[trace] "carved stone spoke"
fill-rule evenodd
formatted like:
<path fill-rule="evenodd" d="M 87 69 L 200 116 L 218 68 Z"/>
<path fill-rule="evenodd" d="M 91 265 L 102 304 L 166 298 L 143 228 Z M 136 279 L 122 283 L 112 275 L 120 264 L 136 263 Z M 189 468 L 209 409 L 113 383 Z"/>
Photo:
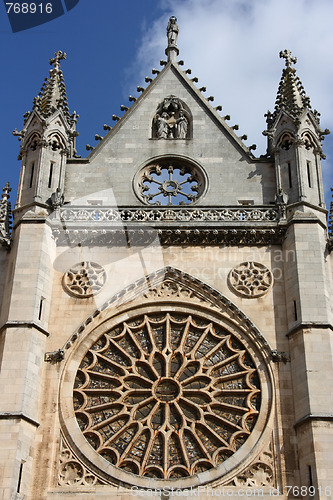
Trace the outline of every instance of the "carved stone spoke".
<path fill-rule="evenodd" d="M 86 354 L 77 372 L 74 393 L 74 406 L 77 422 L 86 439 L 96 452 L 117 467 L 132 473 L 153 478 L 170 479 L 190 476 L 215 467 L 227 459 L 241 447 L 251 433 L 259 413 L 261 389 L 255 364 L 242 342 L 215 322 L 195 315 L 191 316 L 182 312 L 166 311 L 140 316 L 117 325 L 98 339 Z M 67 475 L 72 474 L 69 466 Z"/>

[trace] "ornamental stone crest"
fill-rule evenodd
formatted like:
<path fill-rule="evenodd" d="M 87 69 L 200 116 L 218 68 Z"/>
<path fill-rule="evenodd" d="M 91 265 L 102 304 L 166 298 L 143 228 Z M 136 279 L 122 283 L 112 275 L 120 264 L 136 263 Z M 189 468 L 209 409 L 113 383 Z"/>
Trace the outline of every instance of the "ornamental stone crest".
<path fill-rule="evenodd" d="M 153 120 L 152 133 L 153 138 L 164 139 L 189 139 L 191 131 L 190 130 L 191 117 L 189 111 L 183 102 L 174 95 L 170 95 L 165 98 L 158 106 Z"/>
<path fill-rule="evenodd" d="M 266 294 L 272 285 L 273 281 L 273 276 L 270 270 L 262 264 L 250 261 L 241 263 L 238 267 L 233 268 L 229 273 L 228 280 L 230 287 L 237 293 L 242 296 L 249 298 L 257 298 Z"/>
<path fill-rule="evenodd" d="M 87 298 L 92 296 L 99 292 L 104 285 L 107 277 L 105 269 L 99 264 L 92 262 L 82 262 L 75 265 L 64 274 L 63 279 L 63 285 L 66 292 L 80 298 Z"/>

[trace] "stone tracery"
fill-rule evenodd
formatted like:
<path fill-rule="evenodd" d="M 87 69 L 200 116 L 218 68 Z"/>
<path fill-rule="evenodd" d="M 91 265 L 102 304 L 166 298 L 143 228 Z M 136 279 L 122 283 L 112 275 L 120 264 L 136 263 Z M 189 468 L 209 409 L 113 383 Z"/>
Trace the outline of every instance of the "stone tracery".
<path fill-rule="evenodd" d="M 215 322 L 200 317 L 178 312 L 165 312 L 140 316 L 117 326 L 100 337 L 86 354 L 77 373 L 74 392 L 74 406 L 78 423 L 87 440 L 98 453 L 114 465 L 133 473 L 149 477 L 169 479 L 189 476 L 215 467 L 231 456 L 248 438 L 259 414 L 261 389 L 256 367 L 245 347 L 238 339 Z"/>
<path fill-rule="evenodd" d="M 106 282 L 106 270 L 100 265 L 93 262 L 82 262 L 75 265 L 64 274 L 63 279 L 63 283 L 65 290 L 70 294 L 82 298 L 90 297 L 99 292 Z"/>
<path fill-rule="evenodd" d="M 145 203 L 152 205 L 189 205 L 195 202 L 203 192 L 205 187 L 205 183 L 203 174 L 196 166 L 171 158 L 167 160 L 161 160 L 155 163 L 148 165 L 140 172 L 136 188 L 139 196 Z"/>
<path fill-rule="evenodd" d="M 230 286 L 241 295 L 248 297 L 259 297 L 267 293 L 273 282 L 273 276 L 267 267 L 259 263 L 250 261 L 248 262 L 244 262 L 230 271 L 228 279 Z"/>

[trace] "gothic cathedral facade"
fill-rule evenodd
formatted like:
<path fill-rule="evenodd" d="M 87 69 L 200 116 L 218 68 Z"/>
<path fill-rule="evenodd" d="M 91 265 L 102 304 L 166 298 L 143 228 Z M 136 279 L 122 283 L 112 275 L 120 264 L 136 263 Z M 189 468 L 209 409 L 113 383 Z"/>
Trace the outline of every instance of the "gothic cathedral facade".
<path fill-rule="evenodd" d="M 203 499 L 226 491 L 237 498 L 257 493 L 264 496 L 329 498 L 333 491 L 333 395 L 332 290 L 331 249 L 321 174 L 322 140 L 329 131 L 320 129 L 319 114 L 312 108 L 294 68 L 296 61 L 288 50 L 279 53 L 285 63 L 273 112 L 266 115 L 267 153 L 258 158 L 221 113 L 221 106 L 214 107 L 179 59 L 177 18 L 171 17 L 167 29 L 166 59 L 154 78 L 146 78 L 147 88 L 138 87 L 138 97 L 130 96 L 131 106 L 122 106 L 123 116 L 113 115 L 114 127 L 105 125 L 106 134 L 84 159 L 77 155 L 75 146 L 77 115 L 69 112 L 61 63 L 66 56 L 60 50 L 50 62 L 52 68 L 19 133 L 22 165 L 12 231 L 10 225 L 9 185 L 4 188 L 0 213 L 1 305 L 0 500 L 93 500 L 128 499 L 134 496 L 163 498 L 193 495 Z"/>

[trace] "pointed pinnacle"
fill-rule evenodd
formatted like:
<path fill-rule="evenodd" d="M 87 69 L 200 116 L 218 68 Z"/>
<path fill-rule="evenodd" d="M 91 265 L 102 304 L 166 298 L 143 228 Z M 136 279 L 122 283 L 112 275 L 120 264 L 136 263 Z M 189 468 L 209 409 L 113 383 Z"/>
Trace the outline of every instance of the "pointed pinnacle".
<path fill-rule="evenodd" d="M 296 64 L 297 62 L 297 58 L 291 56 L 291 51 L 286 49 L 284 51 L 280 51 L 279 56 L 280 58 L 284 58 L 285 59 L 285 63 L 287 68 L 291 68 L 291 64 L 293 63 Z"/>
<path fill-rule="evenodd" d="M 10 193 L 12 189 L 11 189 L 8 181 L 5 186 L 2 190 L 3 190 L 2 199 L 3 201 L 7 201 L 9 198 L 10 197 L 9 194 Z"/>
<path fill-rule="evenodd" d="M 56 53 L 55 51 L 55 57 L 50 59 L 49 61 L 50 65 L 54 65 L 54 69 L 58 70 L 60 66 L 60 61 L 67 58 L 67 54 L 61 51 L 57 51 Z"/>

